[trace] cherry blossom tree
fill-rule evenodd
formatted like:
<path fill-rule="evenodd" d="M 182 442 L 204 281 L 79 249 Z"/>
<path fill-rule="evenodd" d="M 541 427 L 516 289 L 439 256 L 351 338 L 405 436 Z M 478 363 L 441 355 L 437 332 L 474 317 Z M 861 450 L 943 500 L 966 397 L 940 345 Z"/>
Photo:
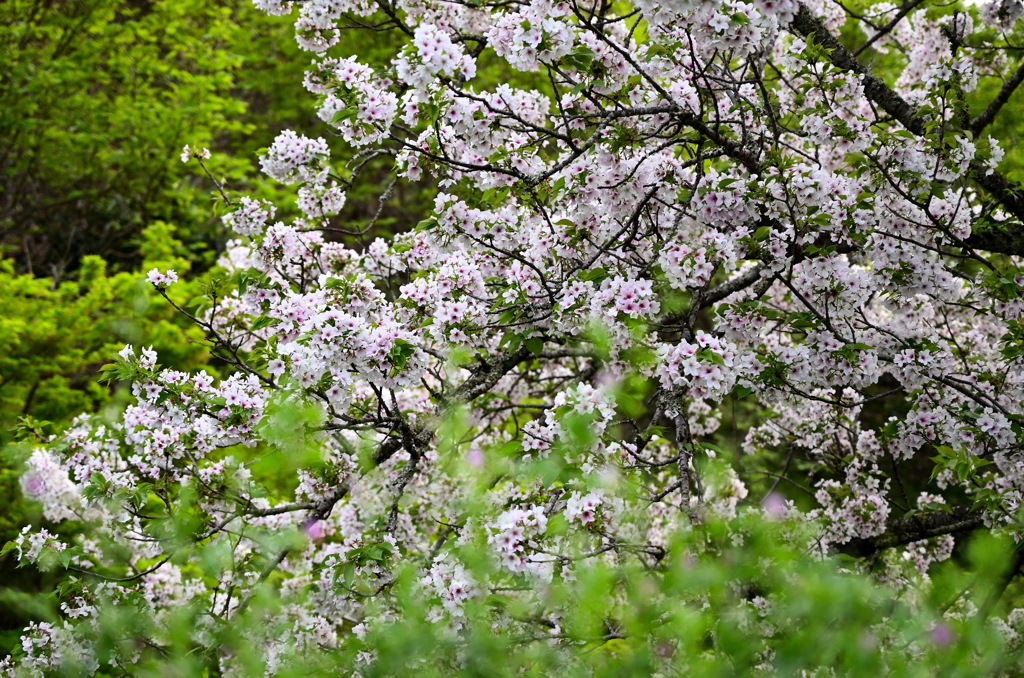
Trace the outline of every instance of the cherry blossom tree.
<path fill-rule="evenodd" d="M 1024 409 L 1023 189 L 999 171 L 1005 150 L 987 132 L 1024 77 L 1015 27 L 1022 5 L 998 0 L 980 8 L 912 1 L 848 7 L 824 0 L 578 1 L 255 0 L 270 14 L 297 13 L 296 36 L 313 60 L 305 80 L 321 118 L 352 152 L 332 158 L 326 140 L 283 131 L 260 159 L 265 174 L 296 189 L 298 219 L 277 220 L 290 208 L 224 192 L 233 239 L 221 263 L 232 278 L 213 286 L 201 310 L 174 300 L 174 271 L 151 271 L 154 288 L 205 331 L 211 352 L 234 369 L 225 380 L 161 369 L 153 351 L 125 346 L 108 374 L 129 383 L 137 400 L 117 423 L 85 419 L 31 456 L 21 486 L 53 523 L 74 519 L 86 526 L 79 543 L 64 544 L 47 529 L 29 529 L 7 548 L 25 561 L 69 570 L 61 620 L 26 629 L 22 655 L 4 667 L 37 675 L 69 664 L 89 673 L 171 653 L 168 633 L 179 610 L 191 609 L 189 642 L 222 675 L 276 674 L 320 651 L 356 672 L 374 673 L 395 649 L 381 636 L 419 600 L 423 623 L 458 646 L 487 618 L 490 632 L 570 653 L 587 640 L 571 622 L 588 599 L 553 595 L 610 568 L 662 583 L 763 538 L 828 568 L 860 573 L 910 606 L 936 591 L 931 573 L 975 529 L 1018 541 Z M 439 188 L 432 211 L 411 231 L 380 238 L 377 218 L 357 229 L 337 217 L 368 161 L 393 161 L 393 181 L 379 190 L 382 209 L 400 181 L 429 181 Z M 1021 612 L 993 617 L 1024 553 L 1006 548 L 992 590 L 958 590 L 921 634 L 937 648 L 952 643 L 954 622 L 996 626 L 1009 649 L 1020 645 Z M 749 587 L 735 595 L 736 614 L 750 614 L 751 666 L 783 673 L 780 622 L 762 621 L 789 603 Z M 328 56 L 350 30 L 390 31 L 400 47 L 389 64 Z M 761 413 L 735 457 L 710 443 L 728 403 L 757 403 Z M 122 606 L 149 620 L 123 644 L 100 650 L 101 612 Z M 718 661 L 730 651 L 716 644 L 688 657 L 655 632 L 650 659 L 667 667 Z M 886 666 L 921 656 L 920 639 L 897 643 L 873 626 Z M 720 599 L 673 590 L 659 620 Z M 596 637 L 603 643 L 631 637 L 611 602 Z M 799 591 L 778 555 L 760 560 L 763 576 Z M 1000 81 L 996 96 L 976 104 L 978 83 Z M 202 165 L 206 152 L 186 148 L 181 159 Z M 240 645 L 218 635 L 235 621 Z"/>

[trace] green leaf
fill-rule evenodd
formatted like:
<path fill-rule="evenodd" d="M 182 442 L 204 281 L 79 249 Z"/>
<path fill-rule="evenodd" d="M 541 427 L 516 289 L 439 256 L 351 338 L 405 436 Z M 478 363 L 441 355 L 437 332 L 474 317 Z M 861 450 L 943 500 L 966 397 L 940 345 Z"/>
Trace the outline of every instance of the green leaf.
<path fill-rule="evenodd" d="M 270 317 L 263 315 L 255 320 L 250 327 L 250 331 L 254 331 L 277 324 L 281 321 L 279 319 Z"/>
<path fill-rule="evenodd" d="M 523 446 L 521 440 L 511 440 L 502 445 L 497 451 L 500 456 L 507 457 L 513 457 L 521 454 L 523 450 Z"/>
<path fill-rule="evenodd" d="M 332 117 L 331 124 L 337 125 L 344 121 L 355 117 L 358 111 L 354 108 L 346 108 L 336 112 Z"/>
<path fill-rule="evenodd" d="M 754 392 L 753 389 L 741 385 L 737 385 L 733 390 L 733 394 L 735 395 L 737 399 L 742 399 L 748 395 Z"/>
<path fill-rule="evenodd" d="M 504 609 L 510 606 L 513 601 L 509 596 L 502 594 L 489 594 L 485 600 L 486 605 L 500 609 Z"/>
<path fill-rule="evenodd" d="M 609 275 L 603 267 L 596 267 L 598 268 L 591 269 L 580 274 L 580 279 L 584 281 L 591 281 L 598 285 L 605 280 Z"/>
<path fill-rule="evenodd" d="M 594 51 L 584 45 L 578 45 L 569 53 L 562 60 L 579 70 L 586 70 L 591 63 L 598 56 Z"/>

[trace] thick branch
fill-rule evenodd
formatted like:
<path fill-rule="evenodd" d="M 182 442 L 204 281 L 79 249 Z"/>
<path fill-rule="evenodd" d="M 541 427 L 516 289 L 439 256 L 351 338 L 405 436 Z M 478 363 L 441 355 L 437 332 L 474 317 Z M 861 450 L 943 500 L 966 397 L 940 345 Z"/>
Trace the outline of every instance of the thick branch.
<path fill-rule="evenodd" d="M 971 163 L 971 169 L 977 183 L 996 199 L 1005 210 L 1019 221 L 1024 223 L 1024 189 L 997 172 L 987 173 L 989 170 L 981 163 L 976 161 Z M 1024 230 L 1019 223 L 1008 223 L 998 230 L 991 228 L 974 232 L 966 241 L 968 245 L 987 251 L 1019 256 L 1024 255 Z"/>
<path fill-rule="evenodd" d="M 816 43 L 829 50 L 831 61 L 836 67 L 861 74 L 865 95 L 873 102 L 915 135 L 925 136 L 926 117 L 915 114 L 914 107 L 886 85 L 883 80 L 872 73 L 869 68 L 861 63 L 823 25 L 802 3 L 799 10 L 789 28 L 803 37 L 812 37 Z M 999 202 L 1003 209 L 1019 221 L 1024 223 L 1024 189 L 997 172 L 991 171 L 981 163 L 975 161 L 970 167 L 972 178 Z M 1012 255 L 1024 255 L 1024 229 L 1015 223 L 1002 232 L 982 231 L 974 234 L 965 241 L 968 246 L 986 251 Z M 1018 78 L 1024 78 L 1024 74 L 1019 70 L 1007 84 Z M 993 109 L 1003 91 L 989 107 Z M 1002 103 L 990 113 L 994 117 Z M 987 108 L 978 119 L 990 112 Z M 1007 99 L 1012 92 L 1012 88 L 1005 95 Z"/>
<path fill-rule="evenodd" d="M 1008 101 L 1010 97 L 1017 88 L 1024 80 L 1024 63 L 1007 81 L 1006 79 L 1000 91 L 997 95 L 981 114 L 971 121 L 970 128 L 973 133 L 977 135 L 988 125 L 993 121 L 1001 109 Z"/>
<path fill-rule="evenodd" d="M 981 513 L 966 506 L 955 506 L 948 512 L 939 512 L 916 514 L 903 518 L 888 520 L 886 532 L 879 536 L 867 539 L 854 539 L 839 548 L 842 552 L 863 557 L 867 557 L 879 551 L 933 537 L 976 529 L 982 522 Z"/>
<path fill-rule="evenodd" d="M 745 288 L 761 279 L 761 273 L 766 267 L 762 264 L 758 264 L 749 270 L 738 276 L 721 284 L 717 287 L 710 289 L 703 300 L 703 306 L 707 307 L 716 303 L 724 299 L 732 294 Z"/>
<path fill-rule="evenodd" d="M 462 384 L 456 389 L 452 395 L 446 397 L 435 410 L 435 415 L 442 418 L 455 404 L 462 402 L 468 402 L 491 389 L 501 378 L 521 362 L 532 355 L 523 345 L 516 351 L 497 356 L 495 360 L 483 364 Z"/>
<path fill-rule="evenodd" d="M 866 96 L 915 135 L 924 136 L 926 119 L 922 116 L 916 116 L 914 107 L 887 86 L 882 79 L 871 73 L 870 69 L 858 61 L 825 27 L 822 21 L 813 15 L 802 3 L 798 12 L 790 26 L 792 30 L 804 37 L 813 37 L 814 42 L 830 51 L 831 61 L 836 67 L 863 75 L 862 82 Z"/>

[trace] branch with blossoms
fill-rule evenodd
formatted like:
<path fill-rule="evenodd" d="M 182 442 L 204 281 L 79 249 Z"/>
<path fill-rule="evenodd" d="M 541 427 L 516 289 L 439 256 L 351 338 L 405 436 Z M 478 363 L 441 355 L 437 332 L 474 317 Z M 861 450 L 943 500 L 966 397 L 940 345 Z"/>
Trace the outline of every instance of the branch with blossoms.
<path fill-rule="evenodd" d="M 225 224 L 236 236 L 221 262 L 230 280 L 212 287 L 204 310 L 190 313 L 168 297 L 176 274 L 154 270 L 148 278 L 164 299 L 203 330 L 210 350 L 232 369 L 223 381 L 161 369 L 153 352 L 127 347 L 106 372 L 131 385 L 136 399 L 117 428 L 83 420 L 63 440 L 34 454 L 23 487 L 54 522 L 81 517 L 90 531 L 73 555 L 47 535 L 26 535 L 19 551 L 107 577 L 110 588 L 83 582 L 81 595 L 111 602 L 142 594 L 156 627 L 185 601 L 208 617 L 242 625 L 262 667 L 284 666 L 328 647 L 379 662 L 365 640 L 402 617 L 410 599 L 422 601 L 422 617 L 464 640 L 474 619 L 523 640 L 543 636 L 557 652 L 572 653 L 572 638 L 620 639 L 625 632 L 562 634 L 561 620 L 587 607 L 571 587 L 603 567 L 672 580 L 675 564 L 720 562 L 722 534 L 735 546 L 768 530 L 790 550 L 854 557 L 846 565 L 914 602 L 965 534 L 982 529 L 1018 540 L 1024 456 L 1024 274 L 1020 273 L 1021 189 L 1000 172 L 1000 142 L 977 136 L 1003 112 L 1024 71 L 1006 40 L 974 23 L 1016 21 L 1002 5 L 945 14 L 922 0 L 850 14 L 835 2 L 641 0 L 630 6 L 575 1 L 285 3 L 259 0 L 274 15 L 295 11 L 298 45 L 316 55 L 303 84 L 317 99 L 317 115 L 349 150 L 338 159 L 325 139 L 283 131 L 259 159 L 264 174 L 295 189 L 295 209 L 244 196 L 230 202 Z M 439 192 L 416 227 L 368 241 L 398 183 L 430 182 Z M 361 228 L 342 222 L 347 193 L 366 181 L 362 169 L 381 159 L 391 162 L 375 215 Z M 373 63 L 339 55 L 343 30 L 391 31 L 394 58 Z M 741 403 L 757 413 L 730 450 L 722 449 L 722 414 Z M 964 102 L 981 77 L 1005 76 L 1001 91 L 978 112 Z M 239 655 L 208 651 L 221 673 L 243 670 Z M 228 643 L 204 626 L 191 642 L 207 649 Z M 892 50 L 891 71 L 876 72 L 866 55 Z M 620 611 L 610 605 L 602 623 L 620 630 Z M 860 32 L 856 49 L 835 37 Z"/>

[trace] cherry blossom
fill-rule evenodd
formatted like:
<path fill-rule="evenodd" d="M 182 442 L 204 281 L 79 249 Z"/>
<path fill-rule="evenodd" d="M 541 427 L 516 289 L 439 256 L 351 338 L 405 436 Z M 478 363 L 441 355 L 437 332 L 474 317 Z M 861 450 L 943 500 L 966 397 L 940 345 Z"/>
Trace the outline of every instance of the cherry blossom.
<path fill-rule="evenodd" d="M 845 552 L 848 566 L 914 602 L 924 596 L 933 565 L 948 559 L 966 531 L 983 528 L 1018 539 L 1024 475 L 1024 342 L 1020 188 L 1000 172 L 1006 142 L 991 124 L 1018 83 L 1004 39 L 985 25 L 1013 26 L 1020 3 L 941 13 L 878 2 L 855 16 L 836 3 L 765 0 L 643 0 L 627 7 L 541 0 L 493 3 L 260 2 L 272 14 L 295 12 L 298 44 L 318 55 L 304 78 L 320 117 L 348 150 L 333 158 L 326 140 L 284 130 L 259 161 L 265 175 L 292 188 L 287 205 L 241 197 L 223 221 L 237 235 L 219 262 L 230 282 L 191 317 L 225 370 L 223 379 L 163 369 L 152 349 L 123 348 L 105 372 L 130 385 L 134 400 L 117 424 L 87 418 L 31 454 L 20 484 L 50 523 L 81 519 L 87 537 L 65 548 L 45 527 L 19 536 L 17 556 L 30 562 L 75 558 L 87 603 L 68 602 L 66 624 L 29 627 L 22 665 L 32 671 L 71 653 L 91 672 L 87 606 L 134 596 L 158 621 L 187 598 L 211 619 L 245 619 L 264 587 L 275 586 L 279 601 L 248 639 L 270 676 L 313 648 L 349 648 L 363 665 L 380 659 L 365 641 L 400 613 L 396 590 L 411 572 L 428 621 L 457 638 L 475 607 L 500 594 L 531 614 L 494 613 L 493 625 L 558 644 L 562 610 L 544 597 L 545 588 L 586 576 L 591 563 L 631 563 L 657 573 L 676 538 L 719 523 L 735 545 L 751 535 L 750 520 L 771 526 L 817 559 Z M 345 225 L 340 215 L 370 159 L 387 164 L 387 183 L 376 187 L 383 210 L 401 181 L 436 186 L 434 204 L 402 233 Z M 343 29 L 392 28 L 401 47 L 378 64 L 338 56 Z M 716 436 L 738 407 L 757 413 L 729 451 Z M 966 113 L 965 95 L 999 76 L 1007 94 Z M 762 620 L 774 601 L 742 593 L 744 613 Z M 177 275 L 154 269 L 147 278 L 162 298 Z M 211 650 L 225 676 L 242 669 L 239 658 Z M 1020 643 L 1020 614 L 1000 626 L 1008 644 Z M 289 492 L 267 476 L 270 462 L 288 469 Z M 191 517 L 186 537 L 170 532 L 180 509 Z M 212 630 L 198 628 L 196 646 L 211 647 Z M 876 50 L 894 72 L 872 72 Z M 194 579 L 182 562 L 209 569 Z"/>

